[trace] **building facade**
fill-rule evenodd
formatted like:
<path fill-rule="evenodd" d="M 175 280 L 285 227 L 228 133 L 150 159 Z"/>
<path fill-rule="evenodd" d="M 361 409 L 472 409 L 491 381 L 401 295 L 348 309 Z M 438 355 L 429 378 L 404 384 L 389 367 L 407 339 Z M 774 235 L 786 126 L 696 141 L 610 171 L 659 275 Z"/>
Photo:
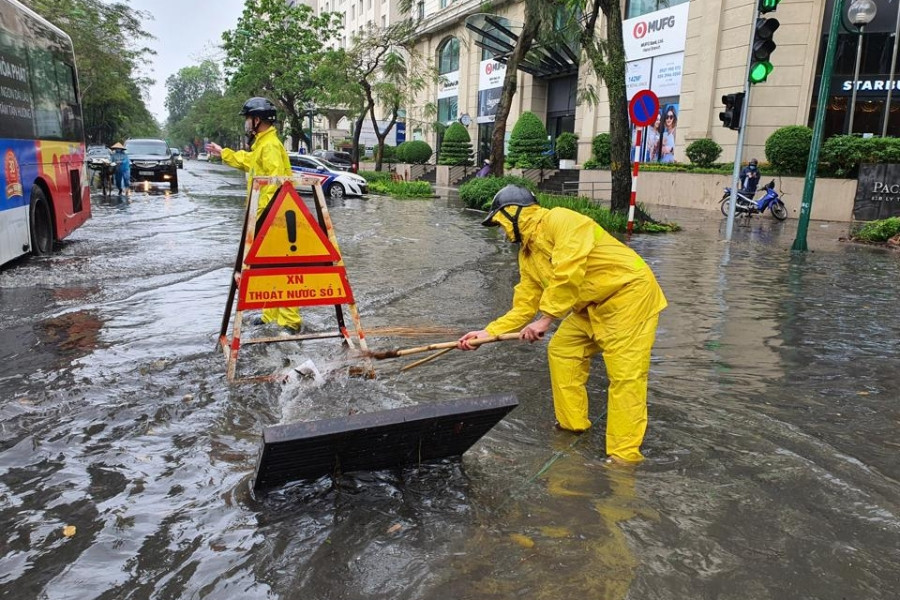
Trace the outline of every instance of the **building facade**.
<path fill-rule="evenodd" d="M 723 110 L 722 95 L 742 91 L 757 3 L 747 0 L 626 0 L 623 18 L 629 98 L 640 89 L 651 89 L 660 97 L 661 109 L 658 125 L 646 130 L 642 159 L 663 162 L 687 161 L 683 149 L 693 140 L 710 137 L 723 147 L 722 161 L 733 160 L 738 133 L 722 126 L 718 114 Z M 520 30 L 524 9 L 521 2 L 495 3 L 486 17 L 482 1 L 460 0 L 428 12 L 434 3 L 424 5 L 416 49 L 434 61 L 441 78 L 421 93 L 407 112 L 407 136 L 440 145 L 434 121 L 446 124 L 457 119 L 467 125 L 480 159 L 488 153 L 495 109 L 506 66 L 499 59 Z M 781 23 L 773 38 L 777 46 L 770 59 L 775 68 L 766 82 L 751 87 L 744 156 L 764 159 L 765 140 L 778 128 L 789 125 L 812 125 L 833 0 L 783 0 L 771 16 Z M 886 111 L 888 89 L 894 85 L 890 67 L 895 48 L 898 2 L 876 0 L 879 14 L 861 37 L 851 28 L 839 34 L 834 76 L 830 86 L 825 135 L 846 133 L 857 45 L 861 40 L 863 49 L 853 132 L 880 135 L 888 112 L 887 135 L 900 135 L 900 90 L 894 90 L 890 111 Z M 602 82 L 598 83 L 590 66 L 568 60 L 563 48 L 550 51 L 550 67 L 520 73 L 506 134 L 523 111 L 533 111 L 546 123 L 551 139 L 564 130 L 579 134 L 579 163 L 589 159 L 591 138 L 608 130 L 609 107 Z M 579 91 L 595 86 L 598 103 L 579 102 Z M 597 31 L 604 32 L 606 24 L 600 19 Z"/>

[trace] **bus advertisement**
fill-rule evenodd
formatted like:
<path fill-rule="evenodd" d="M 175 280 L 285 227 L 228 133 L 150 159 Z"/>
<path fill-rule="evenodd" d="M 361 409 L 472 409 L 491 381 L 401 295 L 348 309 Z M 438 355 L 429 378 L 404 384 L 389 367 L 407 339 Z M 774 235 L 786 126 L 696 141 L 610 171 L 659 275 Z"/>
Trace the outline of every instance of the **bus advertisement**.
<path fill-rule="evenodd" d="M 50 254 L 55 242 L 63 239 L 85 222 L 91 215 L 89 183 L 85 169 L 82 115 L 72 42 L 69 36 L 15 0 L 0 0 L 0 159 L 0 265 L 30 252 L 36 255 Z"/>

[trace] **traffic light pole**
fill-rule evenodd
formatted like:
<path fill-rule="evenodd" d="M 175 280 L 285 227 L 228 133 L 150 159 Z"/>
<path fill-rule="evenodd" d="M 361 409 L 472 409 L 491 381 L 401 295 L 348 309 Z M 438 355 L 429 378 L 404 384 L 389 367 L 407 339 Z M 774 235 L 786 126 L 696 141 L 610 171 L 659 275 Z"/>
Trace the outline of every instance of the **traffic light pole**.
<path fill-rule="evenodd" d="M 743 107 L 740 114 L 739 129 L 733 171 L 731 191 L 725 237 L 726 241 L 730 241 L 732 237 L 736 207 L 736 203 L 741 166 L 747 119 L 750 107 L 751 87 L 749 79 L 749 70 L 753 60 L 754 42 L 756 30 L 756 21 L 759 13 L 755 9 L 753 13 L 754 17 L 751 23 L 747 65 L 744 80 L 744 91 Z"/>
<path fill-rule="evenodd" d="M 827 108 L 837 43 L 838 31 L 845 0 L 834 0 L 830 28 L 820 82 L 809 157 L 807 166 L 799 220 L 796 237 L 792 246 L 792 251 L 799 252 L 808 251 L 807 236 L 814 190 L 816 181 L 818 161 L 820 152 L 825 116 Z"/>

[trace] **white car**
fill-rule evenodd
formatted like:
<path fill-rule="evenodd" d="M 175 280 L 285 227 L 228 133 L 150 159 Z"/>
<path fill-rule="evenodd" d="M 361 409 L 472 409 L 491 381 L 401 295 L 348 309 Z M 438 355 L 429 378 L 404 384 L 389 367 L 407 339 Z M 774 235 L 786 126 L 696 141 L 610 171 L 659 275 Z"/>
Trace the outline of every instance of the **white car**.
<path fill-rule="evenodd" d="M 208 153 L 204 152 L 201 152 L 197 154 L 197 160 L 200 161 L 208 161 L 209 157 Z"/>
<path fill-rule="evenodd" d="M 324 159 L 292 152 L 288 154 L 292 169 L 296 172 L 322 177 L 322 184 L 323 192 L 333 198 L 341 198 L 345 196 L 360 196 L 368 194 L 368 184 L 364 178 L 356 174 L 340 170 Z"/>

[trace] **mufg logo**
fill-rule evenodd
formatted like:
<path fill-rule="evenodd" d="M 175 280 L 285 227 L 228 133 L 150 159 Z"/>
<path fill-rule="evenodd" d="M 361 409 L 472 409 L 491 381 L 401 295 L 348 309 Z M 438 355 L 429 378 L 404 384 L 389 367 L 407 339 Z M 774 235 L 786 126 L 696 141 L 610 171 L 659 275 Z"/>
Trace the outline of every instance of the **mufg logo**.
<path fill-rule="evenodd" d="M 648 32 L 652 32 L 661 31 L 666 28 L 674 28 L 675 20 L 674 14 L 669 16 L 646 22 L 640 21 L 635 24 L 633 31 L 634 38 L 639 39 L 643 38 Z"/>

